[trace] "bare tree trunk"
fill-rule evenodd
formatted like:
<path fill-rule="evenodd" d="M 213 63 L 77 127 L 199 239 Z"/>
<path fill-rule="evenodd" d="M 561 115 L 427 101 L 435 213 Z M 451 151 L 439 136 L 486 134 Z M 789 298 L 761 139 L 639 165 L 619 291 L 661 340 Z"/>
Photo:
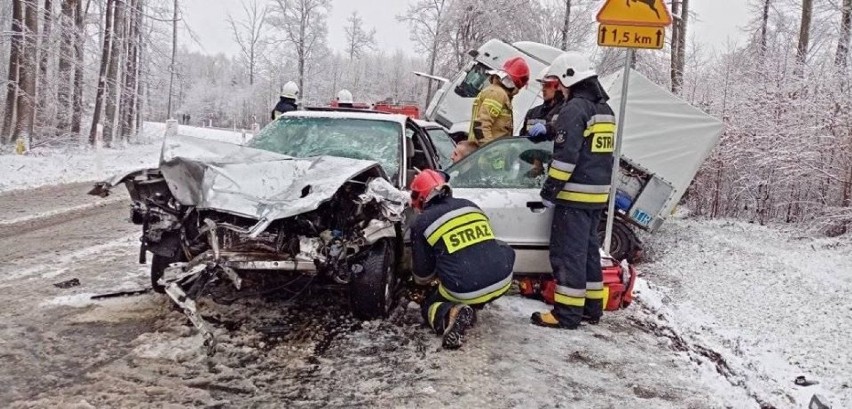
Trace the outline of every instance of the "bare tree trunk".
<path fill-rule="evenodd" d="M 84 22 L 85 20 L 85 13 L 82 6 L 82 0 L 76 0 L 76 5 L 74 18 L 76 28 L 75 33 L 74 55 L 75 69 L 74 76 L 72 113 L 71 114 L 71 132 L 78 135 L 81 135 L 82 114 L 83 110 L 83 79 L 85 28 Z"/>
<path fill-rule="evenodd" d="M 764 0 L 763 11 L 761 19 L 761 27 L 759 45 L 759 57 L 762 58 L 765 53 L 767 45 L 767 36 L 769 15 L 770 3 L 771 0 Z"/>
<path fill-rule="evenodd" d="M 51 81 L 49 79 L 49 65 L 50 57 L 54 50 L 51 36 L 53 23 L 53 4 L 51 0 L 44 0 L 44 10 L 43 19 L 44 23 L 41 36 L 42 40 L 40 50 L 39 76 L 38 81 L 37 114 L 38 120 L 43 132 L 48 131 L 52 133 L 53 124 L 55 116 L 55 105 L 53 101 L 55 97 L 52 93 Z"/>
<path fill-rule="evenodd" d="M 850 33 L 852 33 L 852 0 L 843 0 L 843 6 L 841 20 L 841 27 L 837 50 L 835 58 L 835 65 L 844 69 L 847 67 L 850 42 Z"/>
<path fill-rule="evenodd" d="M 670 75 L 672 90 L 674 93 L 675 89 L 675 85 L 677 82 L 678 52 L 680 28 L 680 20 L 681 16 L 680 11 L 680 0 L 672 0 L 671 8 L 673 19 L 671 41 L 670 71 Z"/>
<path fill-rule="evenodd" d="M 173 21 L 173 34 L 172 53 L 170 67 L 170 73 L 169 90 L 167 108 L 167 119 L 171 119 L 172 113 L 172 103 L 173 89 L 176 66 L 175 67 L 178 41 L 177 32 L 179 8 L 178 0 L 174 0 Z"/>
<path fill-rule="evenodd" d="M 24 47 L 21 54 L 18 79 L 20 88 L 17 97 L 16 123 L 13 138 L 15 139 L 22 138 L 26 141 L 31 141 L 34 123 L 38 66 L 37 54 L 38 48 L 38 9 L 35 2 L 24 1 L 24 18 L 25 26 Z"/>
<path fill-rule="evenodd" d="M 120 136 L 126 140 L 130 140 L 132 124 L 134 116 L 134 108 L 137 94 L 136 83 L 138 43 L 137 44 L 139 17 L 138 8 L 139 4 L 139 0 L 130 0 L 129 7 L 127 14 L 127 20 L 126 41 L 127 47 L 124 74 L 124 89 L 121 100 L 120 121 Z"/>
<path fill-rule="evenodd" d="M 104 98 L 107 85 L 107 72 L 110 59 L 110 54 L 112 38 L 112 23 L 116 0 L 107 0 L 106 7 L 104 14 L 104 30 L 103 37 L 104 37 L 99 75 L 98 86 L 95 102 L 92 124 L 90 131 L 90 143 L 94 145 L 97 131 L 97 126 L 101 121 L 101 113 L 104 102 Z"/>
<path fill-rule="evenodd" d="M 676 57 L 673 61 L 672 92 L 679 94 L 682 88 L 685 65 L 685 54 L 687 33 L 689 14 L 689 0 L 681 0 L 680 9 L 680 18 L 677 19 L 677 43 L 676 48 L 672 50 Z"/>
<path fill-rule="evenodd" d="M 561 49 L 567 51 L 568 43 L 568 36 L 570 21 L 571 4 L 571 0 L 565 0 L 565 11 L 562 30 L 561 33 Z"/>
<path fill-rule="evenodd" d="M 134 134 L 137 134 L 142 129 L 143 121 L 143 113 L 145 108 L 145 104 L 147 92 L 147 84 L 144 79 L 144 64 L 146 53 L 146 49 L 145 44 L 142 40 L 142 35 L 144 28 L 142 25 L 143 21 L 141 17 L 144 13 L 144 0 L 140 0 L 140 14 L 139 29 L 137 33 L 137 40 L 139 49 L 138 53 L 139 55 L 137 66 L 137 86 L 138 92 L 136 96 L 136 101 L 134 111 Z"/>
<path fill-rule="evenodd" d="M 72 106 L 73 78 L 74 72 L 73 66 L 75 35 L 74 31 L 75 27 L 74 18 L 74 14 L 77 0 L 64 0 L 61 4 L 61 17 L 59 27 L 61 41 L 58 68 L 59 66 L 59 80 L 57 96 L 57 100 L 58 104 L 57 111 L 58 128 L 63 132 L 70 130 L 70 117 Z"/>
<path fill-rule="evenodd" d="M 307 13 L 303 12 L 301 16 L 300 29 L 299 44 L 296 45 L 298 56 L 298 84 L 300 92 L 305 96 L 304 79 L 305 63 L 307 50 L 305 49 L 306 45 L 305 43 L 307 19 Z"/>
<path fill-rule="evenodd" d="M 810 27 L 812 20 L 813 0 L 802 0 L 802 14 L 797 52 L 797 62 L 800 66 L 804 64 L 808 53 L 810 34 Z"/>
<path fill-rule="evenodd" d="M 2 134 L 0 134 L 0 144 L 3 144 L 11 135 L 14 122 L 18 88 L 20 57 L 23 44 L 23 29 L 24 25 L 22 0 L 13 0 L 12 7 L 12 24 L 10 40 L 10 50 L 7 91 L 5 102 L 4 119 L 2 130 Z"/>
<path fill-rule="evenodd" d="M 123 57 L 122 46 L 125 37 L 124 33 L 125 29 L 125 0 L 115 0 L 113 28 L 113 34 L 108 68 L 107 73 L 107 87 L 104 123 L 104 142 L 106 146 L 111 146 L 116 137 L 116 125 L 118 117 L 118 106 L 122 91 L 120 77 L 121 62 Z"/>

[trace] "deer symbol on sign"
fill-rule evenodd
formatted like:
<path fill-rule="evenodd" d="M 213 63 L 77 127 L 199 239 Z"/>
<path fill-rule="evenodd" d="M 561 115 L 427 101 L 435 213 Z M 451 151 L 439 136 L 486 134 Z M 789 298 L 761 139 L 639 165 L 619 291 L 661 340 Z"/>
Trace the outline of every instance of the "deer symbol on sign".
<path fill-rule="evenodd" d="M 629 7 L 631 6 L 631 2 L 634 3 L 640 2 L 646 5 L 656 14 L 657 18 L 660 18 L 660 14 L 656 7 L 656 0 L 627 0 L 627 6 Z"/>

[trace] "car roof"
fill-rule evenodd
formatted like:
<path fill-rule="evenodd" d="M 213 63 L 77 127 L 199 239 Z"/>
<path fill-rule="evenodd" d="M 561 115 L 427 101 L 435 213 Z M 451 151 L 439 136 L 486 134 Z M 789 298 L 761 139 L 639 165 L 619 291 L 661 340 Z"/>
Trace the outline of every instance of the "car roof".
<path fill-rule="evenodd" d="M 363 110 L 359 111 L 355 110 L 299 110 L 285 113 L 279 117 L 295 117 L 318 118 L 349 119 L 376 120 L 375 121 L 395 122 L 404 126 L 408 117 L 400 114 L 390 114 Z"/>
<path fill-rule="evenodd" d="M 415 119 L 414 122 L 419 126 L 423 128 L 438 128 L 445 129 L 443 126 L 435 122 L 427 121 L 419 119 Z"/>

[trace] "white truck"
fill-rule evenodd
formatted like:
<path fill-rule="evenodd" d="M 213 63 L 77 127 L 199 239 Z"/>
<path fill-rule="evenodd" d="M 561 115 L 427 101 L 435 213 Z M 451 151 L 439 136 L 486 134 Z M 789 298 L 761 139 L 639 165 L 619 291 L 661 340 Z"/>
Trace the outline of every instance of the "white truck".
<path fill-rule="evenodd" d="M 621 162 L 621 173 L 617 184 L 616 217 L 611 254 L 618 259 L 636 260 L 641 252 L 641 245 L 632 228 L 637 227 L 649 232 L 654 232 L 673 211 L 688 188 L 700 167 L 718 143 L 723 130 L 721 121 L 692 106 L 637 72 L 631 70 L 626 118 L 619 111 L 622 82 L 622 70 L 617 74 L 601 77 L 600 81 L 611 97 L 610 103 L 619 121 L 625 121 Z M 474 58 L 452 80 L 429 76 L 444 83 L 429 103 L 425 113 L 425 119 L 438 123 L 447 128 L 456 140 L 465 139 L 469 127 L 473 100 L 488 81 L 486 70 L 500 68 L 507 59 L 519 56 L 527 61 L 532 75 L 536 75 L 561 53 L 559 49 L 533 42 L 508 43 L 494 39 L 469 54 Z M 514 128 L 517 133 L 528 110 L 542 102 L 539 83 L 531 80 L 529 85 L 513 98 Z M 481 151 L 506 149 L 509 144 L 520 150 L 525 146 L 522 141 L 484 147 Z M 526 182 L 518 181 L 516 186 L 504 181 L 498 186 L 502 189 L 525 189 L 534 192 Z M 529 210 L 542 212 L 530 199 Z M 458 165 L 448 169 L 451 175 Z M 536 238 L 530 242 L 539 242 L 542 238 Z M 552 145 L 548 144 L 547 150 L 552 151 Z"/>

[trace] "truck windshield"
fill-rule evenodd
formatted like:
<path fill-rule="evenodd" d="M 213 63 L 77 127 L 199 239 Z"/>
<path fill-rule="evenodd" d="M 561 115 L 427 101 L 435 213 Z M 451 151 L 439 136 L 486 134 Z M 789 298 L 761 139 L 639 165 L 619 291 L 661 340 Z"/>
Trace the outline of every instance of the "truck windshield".
<path fill-rule="evenodd" d="M 481 90 L 487 85 L 490 76 L 487 72 L 490 68 L 481 63 L 476 63 L 467 73 L 463 81 L 456 86 L 455 91 L 456 94 L 464 98 L 475 98 Z"/>
<path fill-rule="evenodd" d="M 271 151 L 295 157 L 302 158 L 325 155 L 373 161 L 378 162 L 389 176 L 398 171 L 399 143 L 402 129 L 399 124 L 390 121 L 359 119 L 340 117 L 312 117 L 284 116 L 274 121 L 261 130 L 256 137 L 252 139 L 248 145 L 255 148 Z"/>

